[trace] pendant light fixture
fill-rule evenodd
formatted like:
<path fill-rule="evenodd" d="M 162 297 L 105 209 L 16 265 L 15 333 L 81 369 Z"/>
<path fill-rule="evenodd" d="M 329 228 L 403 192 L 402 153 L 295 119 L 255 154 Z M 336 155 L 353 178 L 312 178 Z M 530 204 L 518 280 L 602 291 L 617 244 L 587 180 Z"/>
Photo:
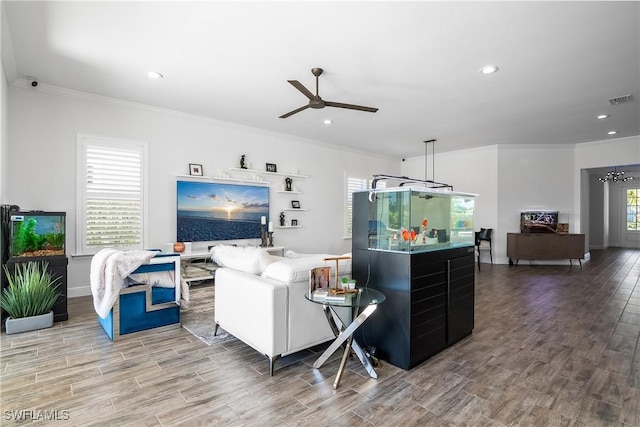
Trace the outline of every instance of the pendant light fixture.
<path fill-rule="evenodd" d="M 600 182 L 604 182 L 603 183 L 611 181 L 612 182 L 626 182 L 634 179 L 634 176 L 625 176 L 625 171 L 618 172 L 614 166 L 614 170 L 608 172 L 603 176 L 598 178 Z"/>

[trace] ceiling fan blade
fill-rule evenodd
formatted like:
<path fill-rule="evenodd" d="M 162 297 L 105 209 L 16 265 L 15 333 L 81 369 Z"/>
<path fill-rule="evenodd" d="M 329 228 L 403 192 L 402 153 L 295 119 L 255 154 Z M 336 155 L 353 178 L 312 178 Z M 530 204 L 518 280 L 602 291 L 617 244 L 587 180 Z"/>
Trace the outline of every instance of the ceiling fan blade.
<path fill-rule="evenodd" d="M 311 92 L 297 80 L 288 80 L 288 82 L 301 92 L 307 97 L 312 101 L 315 97 L 312 92 Z"/>
<path fill-rule="evenodd" d="M 306 109 L 309 108 L 309 104 L 304 106 L 279 116 L 279 118 L 286 118 L 290 116 Z"/>
<path fill-rule="evenodd" d="M 325 101 L 325 106 L 343 108 L 363 111 L 370 112 L 374 113 L 378 111 L 378 108 L 369 107 L 350 104 L 340 103 L 335 102 Z"/>

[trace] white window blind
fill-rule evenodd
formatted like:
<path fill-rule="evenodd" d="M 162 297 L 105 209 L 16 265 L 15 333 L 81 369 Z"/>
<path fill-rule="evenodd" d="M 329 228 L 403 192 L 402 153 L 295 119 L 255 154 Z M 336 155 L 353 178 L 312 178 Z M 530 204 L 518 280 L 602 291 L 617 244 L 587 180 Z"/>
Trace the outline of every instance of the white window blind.
<path fill-rule="evenodd" d="M 366 178 L 347 176 L 346 183 L 346 207 L 345 230 L 347 236 L 352 236 L 352 224 L 353 202 L 353 192 L 370 188 L 373 181 Z M 376 187 L 381 188 L 385 187 L 385 182 L 378 182 Z"/>
<path fill-rule="evenodd" d="M 104 248 L 111 247 L 127 250 L 144 248 L 144 233 L 145 203 L 144 178 L 146 151 L 146 145 L 139 143 L 116 141 L 87 137 L 81 137 L 80 142 L 79 195 L 80 193 L 79 213 L 78 247 L 81 254 L 93 254 Z"/>

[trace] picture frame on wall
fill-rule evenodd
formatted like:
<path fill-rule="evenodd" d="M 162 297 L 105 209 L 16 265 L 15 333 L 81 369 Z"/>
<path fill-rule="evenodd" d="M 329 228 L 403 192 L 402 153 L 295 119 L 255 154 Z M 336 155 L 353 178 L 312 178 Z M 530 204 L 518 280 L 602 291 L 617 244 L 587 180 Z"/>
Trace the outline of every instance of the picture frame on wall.
<path fill-rule="evenodd" d="M 292 200 L 291 203 L 292 208 L 295 209 L 300 209 L 301 205 L 300 206 L 300 201 L 296 200 Z"/>
<path fill-rule="evenodd" d="M 276 173 L 277 171 L 277 165 L 275 164 L 270 163 L 266 163 L 266 170 L 267 172 L 271 172 Z"/>
<path fill-rule="evenodd" d="M 203 176 L 203 169 L 201 164 L 189 164 L 189 171 L 190 175 L 195 176 Z"/>
<path fill-rule="evenodd" d="M 291 226 L 295 227 L 298 226 L 298 220 L 296 219 L 292 219 L 291 222 Z"/>

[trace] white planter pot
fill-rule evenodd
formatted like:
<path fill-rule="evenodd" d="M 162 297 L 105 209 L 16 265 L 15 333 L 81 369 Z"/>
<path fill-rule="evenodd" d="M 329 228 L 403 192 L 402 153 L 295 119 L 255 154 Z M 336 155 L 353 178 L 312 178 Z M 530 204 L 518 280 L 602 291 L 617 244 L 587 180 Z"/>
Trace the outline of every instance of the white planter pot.
<path fill-rule="evenodd" d="M 36 316 L 14 319 L 10 317 L 6 319 L 5 325 L 6 333 L 8 334 L 12 334 L 47 328 L 51 327 L 53 324 L 53 311 L 48 312 L 50 313 Z"/>

